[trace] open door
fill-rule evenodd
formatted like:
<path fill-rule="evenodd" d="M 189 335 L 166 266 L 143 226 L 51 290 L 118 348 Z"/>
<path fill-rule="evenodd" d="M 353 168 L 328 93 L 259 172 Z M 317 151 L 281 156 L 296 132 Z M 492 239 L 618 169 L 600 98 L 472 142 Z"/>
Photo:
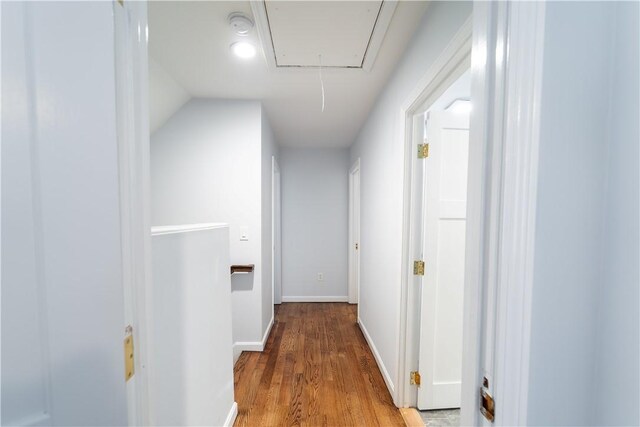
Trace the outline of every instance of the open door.
<path fill-rule="evenodd" d="M 469 112 L 429 111 L 426 132 L 429 150 L 424 172 L 423 245 L 425 272 L 422 291 L 419 366 L 421 385 L 418 390 L 418 406 L 420 410 L 432 409 L 459 408 L 461 403 L 463 298 L 465 259 L 466 198 L 469 137 Z"/>
<path fill-rule="evenodd" d="M 124 343 L 126 338 L 121 235 L 116 89 L 114 58 L 114 2 L 2 2 L 2 320 L 2 425 L 129 425 L 128 417 Z"/>

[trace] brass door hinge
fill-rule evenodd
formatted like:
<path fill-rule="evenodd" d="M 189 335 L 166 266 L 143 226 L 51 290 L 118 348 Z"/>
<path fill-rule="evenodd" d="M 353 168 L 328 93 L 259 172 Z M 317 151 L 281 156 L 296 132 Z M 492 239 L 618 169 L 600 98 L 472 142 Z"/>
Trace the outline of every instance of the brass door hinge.
<path fill-rule="evenodd" d="M 125 367 L 125 381 L 127 381 L 133 376 L 135 372 L 134 361 L 134 343 L 132 331 L 132 327 L 128 325 L 125 331 L 124 347 Z"/>
<path fill-rule="evenodd" d="M 421 260 L 418 260 L 414 261 L 414 275 L 419 275 L 423 276 L 425 273 L 425 262 Z"/>
<path fill-rule="evenodd" d="M 410 384 L 413 385 L 420 386 L 421 382 L 421 377 L 418 371 L 414 371 L 410 372 Z"/>
<path fill-rule="evenodd" d="M 418 144 L 418 157 L 419 159 L 426 158 L 429 156 L 429 144 L 427 143 L 423 143 L 425 144 Z"/>
<path fill-rule="evenodd" d="M 493 422 L 495 415 L 495 403 L 493 398 L 488 390 L 488 381 L 486 377 L 483 380 L 483 385 L 480 389 L 480 412 L 488 421 Z"/>

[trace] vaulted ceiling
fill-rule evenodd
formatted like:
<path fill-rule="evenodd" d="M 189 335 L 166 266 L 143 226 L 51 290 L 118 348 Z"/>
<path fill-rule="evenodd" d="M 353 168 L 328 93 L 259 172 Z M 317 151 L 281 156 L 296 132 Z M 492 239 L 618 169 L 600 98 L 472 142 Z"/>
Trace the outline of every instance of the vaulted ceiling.
<path fill-rule="evenodd" d="M 282 2 L 269 0 L 261 5 L 269 14 L 272 28 L 261 41 L 256 27 L 245 37 L 259 48 L 259 55 L 249 60 L 237 59 L 228 47 L 240 38 L 232 30 L 227 20 L 231 12 L 242 12 L 255 20 L 249 1 L 185 1 L 149 2 L 149 49 L 152 62 L 150 69 L 150 89 L 152 130 L 158 127 L 190 97 L 261 100 L 278 142 L 282 146 L 304 147 L 308 146 L 345 147 L 352 143 L 399 59 L 425 11 L 427 3 L 423 1 L 398 2 L 388 26 L 380 39 L 379 50 L 373 55 L 366 51 L 373 38 L 371 33 L 380 19 L 381 1 L 334 2 L 325 1 Z M 316 57 L 321 65 L 325 97 L 325 108 L 323 113 L 320 69 L 313 63 Z M 370 71 L 360 67 L 369 54 Z M 306 65 L 302 67 L 285 67 L 281 65 Z"/>

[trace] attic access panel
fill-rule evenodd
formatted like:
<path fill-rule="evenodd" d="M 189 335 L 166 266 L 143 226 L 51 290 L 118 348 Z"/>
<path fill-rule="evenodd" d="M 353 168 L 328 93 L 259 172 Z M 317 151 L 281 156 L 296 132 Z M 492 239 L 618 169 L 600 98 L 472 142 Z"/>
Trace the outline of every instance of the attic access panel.
<path fill-rule="evenodd" d="M 275 67 L 318 67 L 321 61 L 323 67 L 356 68 L 370 69 L 383 39 L 396 6 L 396 1 L 283 1 L 265 0 L 253 10 L 257 21 L 268 62 Z"/>

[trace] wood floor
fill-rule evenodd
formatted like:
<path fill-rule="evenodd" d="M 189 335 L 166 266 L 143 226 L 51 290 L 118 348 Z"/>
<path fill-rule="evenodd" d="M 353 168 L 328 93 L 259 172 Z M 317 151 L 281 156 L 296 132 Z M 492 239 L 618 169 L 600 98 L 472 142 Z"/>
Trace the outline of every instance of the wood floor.
<path fill-rule="evenodd" d="M 405 426 L 399 410 L 395 407 L 371 352 L 356 322 L 356 306 L 343 303 L 284 303 L 276 307 L 275 322 L 264 352 L 243 352 L 235 366 L 235 397 L 239 407 L 236 426 Z"/>

